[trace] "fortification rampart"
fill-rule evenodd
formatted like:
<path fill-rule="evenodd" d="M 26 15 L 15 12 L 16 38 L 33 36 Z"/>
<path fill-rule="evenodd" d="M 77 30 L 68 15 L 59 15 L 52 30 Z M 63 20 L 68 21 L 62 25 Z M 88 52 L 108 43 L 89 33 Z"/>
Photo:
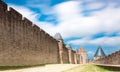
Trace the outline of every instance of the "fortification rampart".
<path fill-rule="evenodd" d="M 94 63 L 101 64 L 105 64 L 116 65 L 120 65 L 120 50 L 118 51 L 113 53 L 109 55 L 102 58 L 97 59 L 99 60 L 94 60 Z"/>
<path fill-rule="evenodd" d="M 54 63 L 58 63 L 59 59 L 58 44 L 56 40 L 47 33 L 34 24 L 26 18 L 24 17 L 18 12 L 12 8 L 10 7 L 8 12 L 7 8 L 7 4 L 0 0 L 0 66 L 11 66 L 16 65 L 14 66 L 21 65 L 34 65 L 39 64 Z"/>
<path fill-rule="evenodd" d="M 74 65 L 75 61 L 75 59 L 74 55 L 76 52 L 72 50 L 71 51 L 71 61 Z"/>
<path fill-rule="evenodd" d="M 63 44 L 63 63 L 69 63 L 69 57 L 68 48 L 66 48 Z"/>
<path fill-rule="evenodd" d="M 75 62 L 74 55 L 75 51 L 71 50 L 71 48 L 68 48 L 69 61 L 70 64 L 74 64 Z"/>

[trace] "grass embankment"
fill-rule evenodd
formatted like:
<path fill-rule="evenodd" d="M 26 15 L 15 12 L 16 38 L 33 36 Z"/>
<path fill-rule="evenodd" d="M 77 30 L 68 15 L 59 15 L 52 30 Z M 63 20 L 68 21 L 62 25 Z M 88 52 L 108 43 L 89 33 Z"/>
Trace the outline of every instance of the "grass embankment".
<path fill-rule="evenodd" d="M 96 66 L 96 65 L 91 64 L 87 64 L 85 65 L 81 65 L 77 67 L 69 69 L 70 70 L 62 71 L 65 72 L 110 72 L 110 70 L 105 69 L 101 67 Z"/>
<path fill-rule="evenodd" d="M 40 64 L 38 65 L 30 65 L 18 66 L 0 66 L 0 70 L 7 70 L 20 69 L 27 68 L 40 66 L 45 66 L 45 64 Z"/>

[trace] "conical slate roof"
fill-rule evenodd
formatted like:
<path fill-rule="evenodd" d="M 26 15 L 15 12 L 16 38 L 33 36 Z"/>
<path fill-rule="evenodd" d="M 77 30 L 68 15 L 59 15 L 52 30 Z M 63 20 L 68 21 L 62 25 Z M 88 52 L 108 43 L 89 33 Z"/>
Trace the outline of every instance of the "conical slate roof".
<path fill-rule="evenodd" d="M 66 48 L 71 48 L 70 44 L 68 44 L 67 43 Z"/>
<path fill-rule="evenodd" d="M 94 56 L 95 57 L 101 57 L 106 56 L 104 52 L 101 47 L 99 47 L 96 52 Z"/>
<path fill-rule="evenodd" d="M 54 38 L 58 40 L 62 40 L 62 37 L 60 33 L 56 33 L 54 37 Z"/>

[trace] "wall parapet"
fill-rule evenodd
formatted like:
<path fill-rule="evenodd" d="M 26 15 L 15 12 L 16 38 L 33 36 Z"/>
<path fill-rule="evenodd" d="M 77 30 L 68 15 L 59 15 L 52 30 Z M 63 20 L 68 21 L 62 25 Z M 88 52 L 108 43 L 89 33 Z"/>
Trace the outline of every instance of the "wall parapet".
<path fill-rule="evenodd" d="M 0 39 L 1 37 L 0 42 L 0 66 L 16 66 L 21 65 L 19 66 L 26 65 L 33 65 L 54 63 L 58 63 L 58 56 L 59 58 L 58 51 L 58 44 L 56 40 L 43 30 L 39 27 L 31 22 L 31 21 L 24 17 L 17 11 L 11 7 L 10 7 L 8 12 L 7 8 L 7 4 L 0 0 Z"/>
<path fill-rule="evenodd" d="M 7 11 L 7 4 L 4 2 L 0 0 L 0 8 L 1 8 L 5 11 Z"/>
<path fill-rule="evenodd" d="M 109 54 L 109 55 L 102 58 L 100 58 L 96 60 L 92 61 L 95 63 L 102 64 L 109 64 L 116 65 L 120 65 L 120 58 L 119 60 L 120 56 L 120 50 L 115 52 L 111 54 Z"/>
<path fill-rule="evenodd" d="M 11 16 L 12 16 L 16 19 L 22 20 L 22 14 L 21 14 L 11 7 L 10 6 L 9 10 L 11 14 Z"/>

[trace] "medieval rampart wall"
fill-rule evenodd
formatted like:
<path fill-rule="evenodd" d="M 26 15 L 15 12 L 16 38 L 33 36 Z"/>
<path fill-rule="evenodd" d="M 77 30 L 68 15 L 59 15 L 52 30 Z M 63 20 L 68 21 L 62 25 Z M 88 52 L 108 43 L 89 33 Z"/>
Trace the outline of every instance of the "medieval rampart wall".
<path fill-rule="evenodd" d="M 74 65 L 75 62 L 75 56 L 74 58 L 75 51 L 71 50 L 71 60 Z"/>
<path fill-rule="evenodd" d="M 109 55 L 94 61 L 94 63 L 103 64 L 118 65 L 120 64 L 120 50 L 118 51 L 117 51 Z"/>
<path fill-rule="evenodd" d="M 34 65 L 39 64 L 54 63 L 58 63 L 59 58 L 58 49 L 58 44 L 56 40 L 44 31 L 30 21 L 26 18 L 22 16 L 22 15 L 12 8 L 9 8 L 9 12 L 7 9 L 7 4 L 6 4 L 0 0 L 0 66 L 5 66 L 5 65 L 9 66 L 18 65 Z"/>
<path fill-rule="evenodd" d="M 69 54 L 68 56 L 69 52 L 68 54 L 68 48 L 66 48 L 63 44 L 63 63 L 69 63 Z"/>

